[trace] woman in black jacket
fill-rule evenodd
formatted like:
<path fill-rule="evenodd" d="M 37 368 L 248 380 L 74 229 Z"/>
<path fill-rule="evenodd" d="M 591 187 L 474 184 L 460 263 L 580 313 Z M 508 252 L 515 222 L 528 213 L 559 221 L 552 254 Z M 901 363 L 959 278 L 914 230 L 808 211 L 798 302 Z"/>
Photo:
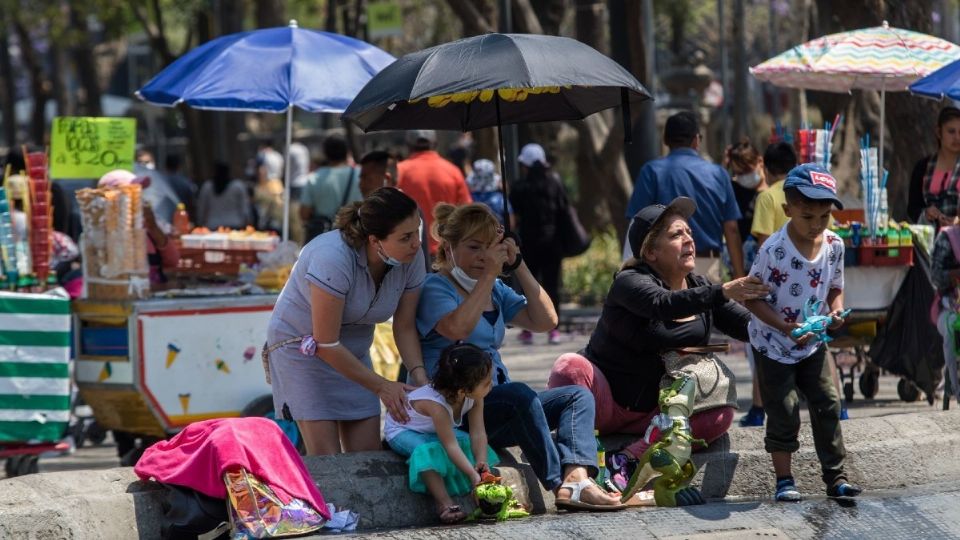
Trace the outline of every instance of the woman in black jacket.
<path fill-rule="evenodd" d="M 574 384 L 585 386 L 594 394 L 596 405 L 595 427 L 602 433 L 627 433 L 643 435 L 658 411 L 658 396 L 661 378 L 666 374 L 663 357 L 667 351 L 708 345 L 712 327 L 740 341 L 748 341 L 747 327 L 749 312 L 737 302 L 765 297 L 770 291 L 757 277 L 744 277 L 718 286 L 693 273 L 696 249 L 687 220 L 697 210 L 694 200 L 679 196 L 667 206 L 651 205 L 637 213 L 630 228 L 629 241 L 634 256 L 617 275 L 605 300 L 601 316 L 586 348 L 579 353 L 563 354 L 555 363 L 548 382 L 550 388 Z M 693 414 L 690 423 L 693 436 L 711 442 L 726 432 L 734 418 L 735 404 L 725 401 L 715 407 Z M 607 463 L 617 488 L 624 489 L 636 462 L 649 445 L 642 438 L 618 452 L 609 454 Z"/>
<path fill-rule="evenodd" d="M 510 203 L 517 218 L 518 232 L 523 250 L 523 257 L 535 279 L 539 282 L 553 302 L 559 315 L 559 296 L 561 284 L 561 266 L 562 260 L 558 227 L 558 217 L 568 204 L 565 192 L 560 180 L 550 168 L 543 147 L 531 142 L 523 147 L 518 158 L 524 180 L 513 186 L 510 192 Z M 559 343 L 559 333 L 555 328 L 549 331 L 548 342 L 553 345 Z M 525 329 L 519 337 L 524 344 L 532 344 L 533 334 Z"/>
<path fill-rule="evenodd" d="M 932 224 L 937 228 L 951 224 L 958 213 L 958 195 L 960 195 L 960 109 L 953 107 L 944 107 L 938 115 L 936 136 L 938 140 L 938 149 L 936 153 L 917 162 L 911 175 L 908 196 L 908 218 L 915 223 L 924 222 Z"/>

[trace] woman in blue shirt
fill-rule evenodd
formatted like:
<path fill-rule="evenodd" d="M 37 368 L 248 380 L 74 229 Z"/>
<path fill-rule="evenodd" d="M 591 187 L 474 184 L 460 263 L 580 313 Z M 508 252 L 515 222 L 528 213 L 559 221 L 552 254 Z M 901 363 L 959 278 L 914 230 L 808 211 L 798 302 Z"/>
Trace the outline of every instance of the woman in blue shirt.
<path fill-rule="evenodd" d="M 424 283 L 417 311 L 416 323 L 427 373 L 432 377 L 436 372 L 441 351 L 456 340 L 464 340 L 489 352 L 494 362 L 493 389 L 485 399 L 484 418 L 490 445 L 494 447 L 520 446 L 543 486 L 556 493 L 556 506 L 560 509 L 614 510 L 623 508 L 617 496 L 605 493 L 590 477 L 597 474 L 596 447 L 593 430 L 595 412 L 593 396 L 582 387 L 571 386 L 536 392 L 525 384 L 512 382 L 499 354 L 507 323 L 535 332 L 545 332 L 557 327 L 557 316 L 553 303 L 522 261 L 513 274 L 525 294 L 519 295 L 497 278 L 506 263 L 514 263 L 520 252 L 513 239 L 503 240 L 502 227 L 485 205 L 473 204 L 457 207 L 442 203 L 436 206 L 433 233 L 440 243 L 434 267 L 438 273 L 429 275 Z M 551 436 L 553 429 L 557 432 L 556 443 Z"/>

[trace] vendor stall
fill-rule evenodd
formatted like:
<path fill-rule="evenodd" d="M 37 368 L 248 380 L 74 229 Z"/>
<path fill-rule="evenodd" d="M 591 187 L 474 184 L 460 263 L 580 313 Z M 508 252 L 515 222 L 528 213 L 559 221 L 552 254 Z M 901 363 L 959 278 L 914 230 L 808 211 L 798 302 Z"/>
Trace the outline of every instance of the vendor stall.
<path fill-rule="evenodd" d="M 231 416 L 272 414 L 272 398 L 259 357 L 273 306 L 297 253 L 289 244 L 278 250 L 277 235 L 253 230 L 194 230 L 183 236 L 147 234 L 140 185 L 131 183 L 76 192 L 84 227 L 81 243 L 83 247 L 84 294 L 73 303 L 76 382 L 82 399 L 91 407 L 99 425 L 118 433 L 118 451 L 123 454 L 130 450 L 134 438 L 166 438 L 194 421 Z M 263 287 L 253 285 L 259 271 L 269 278 L 259 280 Z M 148 263 L 151 251 L 167 254 Z"/>
<path fill-rule="evenodd" d="M 830 344 L 835 357 L 845 399 L 849 402 L 854 399 L 855 381 L 859 370 L 858 388 L 865 398 L 872 398 L 878 393 L 880 368 L 877 363 L 870 360 L 872 344 L 888 323 L 888 314 L 914 265 L 915 258 L 919 256 L 914 245 L 915 231 L 906 224 L 896 224 L 883 219 L 883 229 L 868 224 L 879 222 L 861 208 L 834 212 L 835 223 L 833 229 L 845 240 L 844 305 L 852 311 L 844 327 Z M 903 377 L 898 385 L 898 393 L 903 401 L 915 401 L 919 393 L 914 381 L 899 372 Z M 918 238 L 926 237 L 926 231 L 919 231 Z"/>
<path fill-rule="evenodd" d="M 266 339 L 266 328 L 276 297 L 272 295 L 236 296 L 140 300 L 124 302 L 77 300 L 74 304 L 76 367 L 76 380 L 82 397 L 93 409 L 99 423 L 106 428 L 163 438 L 195 421 L 221 417 L 266 414 L 273 410 L 270 392 L 259 357 L 260 350 Z"/>
<path fill-rule="evenodd" d="M 68 430 L 71 417 L 70 301 L 64 289 L 58 289 L 54 269 L 57 263 L 69 264 L 77 249 L 64 244 L 70 239 L 58 241 L 60 248 L 55 254 L 54 241 L 60 239 L 51 231 L 52 213 L 46 154 L 25 152 L 26 171 L 5 171 L 0 193 L 0 285 L 5 291 L 0 292 L 0 459 L 5 459 L 5 473 L 7 477 L 37 472 L 39 455 L 44 452 L 65 450 L 70 447 L 62 441 Z"/>

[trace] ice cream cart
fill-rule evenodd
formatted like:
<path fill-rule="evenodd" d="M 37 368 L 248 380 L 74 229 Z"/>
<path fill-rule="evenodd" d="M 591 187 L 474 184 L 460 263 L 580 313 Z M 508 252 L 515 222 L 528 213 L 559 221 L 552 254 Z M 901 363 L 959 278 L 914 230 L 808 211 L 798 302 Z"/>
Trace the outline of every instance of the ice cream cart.
<path fill-rule="evenodd" d="M 92 407 L 98 422 L 106 428 L 147 436 L 163 438 L 196 421 L 213 418 L 247 415 L 264 415 L 272 412 L 272 401 L 258 354 L 266 339 L 267 324 L 276 299 L 276 295 L 238 295 L 234 296 L 138 300 L 117 302 L 84 300 L 74 301 L 76 380 L 82 399 Z"/>

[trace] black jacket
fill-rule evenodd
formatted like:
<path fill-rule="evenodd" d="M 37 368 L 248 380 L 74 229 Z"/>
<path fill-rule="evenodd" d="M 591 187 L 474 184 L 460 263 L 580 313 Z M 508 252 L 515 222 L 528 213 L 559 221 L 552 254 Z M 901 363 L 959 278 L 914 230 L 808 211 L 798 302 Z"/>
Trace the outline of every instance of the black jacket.
<path fill-rule="evenodd" d="M 549 249 L 558 247 L 557 225 L 560 212 L 565 211 L 568 201 L 560 179 L 549 171 L 546 177 L 535 181 L 525 179 L 511 186 L 509 197 L 511 205 L 518 221 L 518 232 L 523 246 L 537 247 Z"/>
<path fill-rule="evenodd" d="M 706 278 L 691 273 L 688 277 L 688 288 L 680 291 L 671 291 L 660 277 L 647 265 L 641 263 L 638 267 L 624 269 L 617 274 L 604 303 L 600 319 L 583 354 L 600 369 L 609 382 L 615 401 L 622 406 L 634 411 L 651 411 L 657 406 L 660 379 L 666 373 L 661 357 L 662 350 L 688 346 L 708 345 L 710 332 L 714 324 L 722 332 L 740 341 L 748 341 L 747 324 L 751 315 L 744 307 L 724 297 L 720 285 L 712 285 Z M 668 326 L 672 321 L 701 314 L 707 331 L 700 339 L 674 339 Z"/>

